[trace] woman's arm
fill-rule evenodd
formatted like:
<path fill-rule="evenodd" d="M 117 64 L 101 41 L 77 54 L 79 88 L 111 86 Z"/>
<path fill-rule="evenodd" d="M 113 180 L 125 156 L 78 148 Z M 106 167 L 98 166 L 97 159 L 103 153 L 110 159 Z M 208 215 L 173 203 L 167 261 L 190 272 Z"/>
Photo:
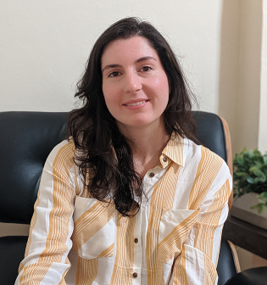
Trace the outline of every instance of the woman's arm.
<path fill-rule="evenodd" d="M 74 206 L 75 190 L 75 175 L 72 174 L 75 167 L 73 160 L 74 148 L 72 143 L 65 141 L 56 146 L 49 156 L 44 167 L 37 199 L 35 205 L 34 213 L 31 221 L 30 232 L 24 258 L 19 267 L 19 273 L 15 285 L 34 284 L 65 284 L 64 277 L 70 266 L 67 256 L 72 246 L 70 238 L 73 230 L 73 220 L 72 218 Z"/>

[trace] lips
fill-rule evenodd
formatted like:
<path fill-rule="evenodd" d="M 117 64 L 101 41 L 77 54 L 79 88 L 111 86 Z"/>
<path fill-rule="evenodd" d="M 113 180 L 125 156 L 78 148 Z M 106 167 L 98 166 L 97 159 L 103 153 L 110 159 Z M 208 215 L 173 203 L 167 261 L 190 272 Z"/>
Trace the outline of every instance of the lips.
<path fill-rule="evenodd" d="M 137 106 L 145 103 L 149 101 L 148 99 L 135 99 L 137 100 L 132 100 L 127 102 L 122 105 L 126 106 Z"/>

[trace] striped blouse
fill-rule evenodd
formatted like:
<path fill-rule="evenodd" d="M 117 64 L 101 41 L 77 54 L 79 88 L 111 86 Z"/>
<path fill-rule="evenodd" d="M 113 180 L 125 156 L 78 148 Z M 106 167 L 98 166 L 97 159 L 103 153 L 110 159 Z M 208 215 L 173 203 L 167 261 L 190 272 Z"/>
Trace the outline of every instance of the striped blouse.
<path fill-rule="evenodd" d="M 170 140 L 160 156 L 160 165 L 148 171 L 143 179 L 142 184 L 145 194 L 138 214 L 132 218 L 122 216 L 115 208 L 114 203 L 104 203 L 89 197 L 88 192 L 84 190 L 83 184 L 77 168 L 73 161 L 75 150 L 73 142 L 66 140 L 56 146 L 47 159 L 42 176 L 34 213 L 32 218 L 29 237 L 24 258 L 20 265 L 16 285 L 59 284 L 77 285 L 114 284 L 118 285 L 143 284 L 158 285 L 167 284 L 217 284 L 218 279 L 216 269 L 219 252 L 222 228 L 228 214 L 228 199 L 231 194 L 232 180 L 228 167 L 221 158 L 203 146 L 199 146 L 187 139 L 183 139 L 177 136 Z"/>

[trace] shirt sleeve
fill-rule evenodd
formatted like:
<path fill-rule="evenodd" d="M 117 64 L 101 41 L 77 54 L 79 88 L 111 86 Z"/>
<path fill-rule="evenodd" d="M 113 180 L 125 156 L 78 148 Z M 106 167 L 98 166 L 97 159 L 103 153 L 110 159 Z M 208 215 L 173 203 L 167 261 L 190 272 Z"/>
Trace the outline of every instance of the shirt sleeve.
<path fill-rule="evenodd" d="M 54 148 L 47 160 L 44 167 L 37 199 L 35 203 L 34 212 L 31 222 L 30 231 L 28 242 L 26 247 L 25 256 L 19 267 L 19 274 L 14 285 L 61 284 L 65 284 L 64 278 L 70 266 L 68 258 L 68 254 L 72 246 L 72 243 L 70 238 L 73 231 L 73 219 L 72 217 L 74 208 L 75 188 L 75 184 L 72 172 L 74 168 L 73 156 L 74 152 L 72 143 L 65 141 Z"/>
<path fill-rule="evenodd" d="M 199 216 L 182 248 L 181 254 L 175 259 L 171 284 L 177 284 L 212 285 L 217 284 L 218 280 L 216 268 L 220 249 L 221 235 L 224 223 L 228 215 L 228 201 L 232 190 L 232 179 L 227 166 L 224 162 L 221 169 L 221 170 L 215 179 L 208 193 L 201 203 Z"/>

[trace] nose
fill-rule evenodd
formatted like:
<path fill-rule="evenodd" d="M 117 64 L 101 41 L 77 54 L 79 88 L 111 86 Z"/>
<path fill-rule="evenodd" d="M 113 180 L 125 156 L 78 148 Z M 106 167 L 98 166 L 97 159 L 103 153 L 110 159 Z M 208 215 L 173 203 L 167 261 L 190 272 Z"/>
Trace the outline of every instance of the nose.
<path fill-rule="evenodd" d="M 141 81 L 141 79 L 136 72 L 132 71 L 127 73 L 126 74 L 124 80 L 124 91 L 127 93 L 136 92 L 140 90 L 141 90 L 142 86 Z"/>

